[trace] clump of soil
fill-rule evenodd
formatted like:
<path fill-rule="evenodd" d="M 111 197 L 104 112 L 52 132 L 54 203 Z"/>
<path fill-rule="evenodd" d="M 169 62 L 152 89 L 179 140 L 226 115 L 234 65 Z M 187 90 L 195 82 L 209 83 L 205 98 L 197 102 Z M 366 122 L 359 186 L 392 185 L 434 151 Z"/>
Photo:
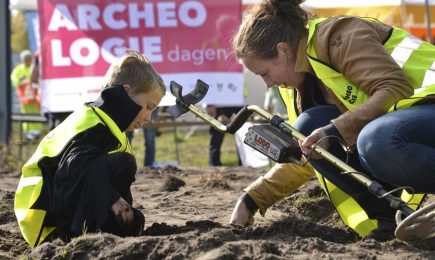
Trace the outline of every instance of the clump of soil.
<path fill-rule="evenodd" d="M 180 187 L 182 187 L 186 185 L 185 181 L 171 174 L 167 175 L 166 175 L 164 184 L 162 188 L 162 191 L 167 191 L 171 192 L 174 191 L 178 191 Z"/>
<path fill-rule="evenodd" d="M 279 202 L 275 205 L 273 207 L 281 210 L 290 214 L 296 214 L 302 218 L 306 218 L 314 222 L 325 224 L 341 223 L 340 219 L 333 206 L 321 187 L 314 182 L 313 181 L 311 187 L 306 187 L 306 191 L 305 189 L 304 192 L 297 192 Z"/>
<path fill-rule="evenodd" d="M 230 178 L 222 173 L 213 173 L 211 174 L 201 175 L 200 182 L 203 183 L 204 187 L 215 188 L 217 188 L 230 189 L 230 185 L 228 183 L 228 179 Z"/>

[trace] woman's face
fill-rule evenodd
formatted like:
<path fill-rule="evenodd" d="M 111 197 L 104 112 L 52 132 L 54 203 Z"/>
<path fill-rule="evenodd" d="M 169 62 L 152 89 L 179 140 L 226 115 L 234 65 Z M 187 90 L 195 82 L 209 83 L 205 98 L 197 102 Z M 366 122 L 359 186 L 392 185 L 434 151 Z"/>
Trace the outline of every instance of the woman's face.
<path fill-rule="evenodd" d="M 151 91 L 146 93 L 137 93 L 129 94 L 132 99 L 139 105 L 143 107 L 137 115 L 135 119 L 131 122 L 127 129 L 128 130 L 132 130 L 142 128 L 144 124 L 150 122 L 151 118 L 151 114 L 154 109 L 156 109 L 161 100 L 163 96 L 163 92 L 156 81 L 151 88 Z"/>
<path fill-rule="evenodd" d="M 241 58 L 241 61 L 246 68 L 255 74 L 261 76 L 265 83 L 266 83 L 267 87 L 271 87 L 275 85 L 282 87 L 289 88 L 296 88 L 302 84 L 304 76 L 304 73 L 295 72 L 295 64 L 296 58 L 285 43 L 279 43 L 277 46 L 278 54 L 275 58 L 269 59 L 262 59 L 255 57 L 247 57 Z"/>

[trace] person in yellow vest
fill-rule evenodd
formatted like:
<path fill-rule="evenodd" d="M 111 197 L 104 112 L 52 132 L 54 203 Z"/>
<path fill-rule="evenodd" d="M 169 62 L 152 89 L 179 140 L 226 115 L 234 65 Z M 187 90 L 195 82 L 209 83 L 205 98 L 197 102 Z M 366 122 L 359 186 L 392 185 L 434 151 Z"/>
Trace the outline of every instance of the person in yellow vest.
<path fill-rule="evenodd" d="M 135 180 L 136 162 L 125 132 L 142 127 L 146 122 L 150 121 L 152 111 L 157 108 L 165 92 L 165 86 L 162 79 L 144 55 L 134 51 L 129 51 L 110 67 L 106 75 L 107 83 L 99 99 L 94 102 L 85 104 L 44 137 L 36 151 L 22 168 L 22 175 L 16 192 L 14 209 L 22 235 L 32 248 L 52 238 L 59 237 L 66 241 L 85 232 L 103 231 L 122 236 L 132 236 L 141 234 L 144 224 L 144 216 L 140 211 L 132 207 L 133 200 L 130 189 L 131 184 Z"/>
<path fill-rule="evenodd" d="M 321 146 L 354 168 L 380 183 L 388 190 L 400 187 L 411 187 L 414 193 L 435 193 L 435 46 L 421 40 L 398 28 L 388 26 L 374 19 L 353 17 L 334 17 L 327 19 L 312 19 L 300 6 L 302 0 L 264 0 L 254 7 L 242 23 L 233 40 L 233 51 L 247 69 L 262 77 L 268 87 L 279 86 L 280 93 L 286 105 L 291 124 L 307 137 L 298 144 L 309 162 L 304 166 L 293 164 L 278 164 L 244 190 L 233 211 L 230 223 L 243 226 L 251 224 L 257 209 L 263 215 L 270 206 L 291 193 L 317 174 L 320 183 L 336 208 L 342 220 L 362 237 L 369 236 L 380 240 L 391 239 L 395 228 L 394 212 L 385 201 L 369 193 L 365 187 L 333 166 L 309 148 L 313 144 Z M 414 196 L 412 207 L 417 207 L 423 198 L 422 194 Z M 351 153 L 345 152 L 343 146 Z"/>
<path fill-rule="evenodd" d="M 39 90 L 32 84 L 31 80 L 31 76 L 33 67 L 38 65 L 38 59 L 35 59 L 35 62 L 32 67 L 33 60 L 32 53 L 28 50 L 23 50 L 20 54 L 21 63 L 16 66 L 13 70 L 11 74 L 11 81 L 14 88 L 17 94 L 20 106 L 20 112 L 24 114 L 40 114 Z M 33 140 L 39 137 L 44 126 L 40 123 L 23 123 L 23 129 L 25 133 L 25 137 L 30 140 Z"/>

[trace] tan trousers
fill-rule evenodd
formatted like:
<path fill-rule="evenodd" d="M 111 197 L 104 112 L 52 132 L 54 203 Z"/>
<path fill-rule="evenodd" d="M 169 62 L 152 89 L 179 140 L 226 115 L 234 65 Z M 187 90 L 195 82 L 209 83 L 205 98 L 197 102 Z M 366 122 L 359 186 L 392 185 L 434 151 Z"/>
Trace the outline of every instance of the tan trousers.
<path fill-rule="evenodd" d="M 254 200 L 259 208 L 260 213 L 263 217 L 268 208 L 283 198 L 288 196 L 309 180 L 315 175 L 314 169 L 308 164 L 302 166 L 292 163 L 287 164 L 277 164 L 270 169 L 265 175 L 260 177 L 250 185 L 244 189 Z"/>

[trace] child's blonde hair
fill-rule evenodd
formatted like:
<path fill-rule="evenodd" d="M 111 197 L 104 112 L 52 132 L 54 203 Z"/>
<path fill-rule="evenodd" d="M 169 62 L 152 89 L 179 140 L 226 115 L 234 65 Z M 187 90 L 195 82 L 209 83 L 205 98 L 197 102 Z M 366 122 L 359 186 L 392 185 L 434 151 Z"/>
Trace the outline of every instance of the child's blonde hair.
<path fill-rule="evenodd" d="M 107 84 L 106 88 L 111 86 L 129 84 L 134 93 L 145 93 L 150 91 L 153 83 L 156 82 L 165 94 L 166 87 L 160 75 L 157 73 L 152 65 L 144 55 L 136 51 L 128 49 L 124 55 L 116 62 L 112 64 L 106 74 L 106 80 Z"/>

